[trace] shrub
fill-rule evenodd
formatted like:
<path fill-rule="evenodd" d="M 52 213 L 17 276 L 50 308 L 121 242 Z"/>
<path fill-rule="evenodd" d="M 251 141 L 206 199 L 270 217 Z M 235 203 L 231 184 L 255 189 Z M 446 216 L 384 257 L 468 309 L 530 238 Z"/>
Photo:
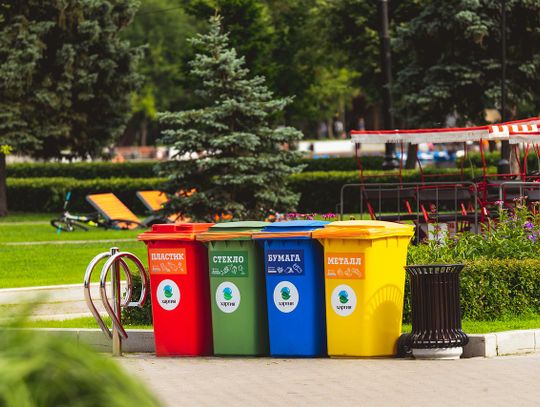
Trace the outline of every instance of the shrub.
<path fill-rule="evenodd" d="M 165 180 L 158 178 L 148 178 L 140 179 L 120 178 L 81 180 L 70 178 L 59 178 L 11 178 L 7 179 L 8 195 L 8 207 L 13 211 L 38 212 L 61 212 L 65 196 L 68 191 L 72 192 L 69 209 L 74 212 L 89 212 L 94 210 L 85 200 L 85 196 L 89 194 L 111 192 L 115 193 L 121 201 L 133 211 L 140 214 L 147 213 L 146 209 L 136 196 L 136 191 L 140 190 L 157 189 Z"/>
<path fill-rule="evenodd" d="M 80 179 L 111 178 L 151 178 L 156 176 L 154 171 L 157 161 L 138 161 L 136 162 L 115 163 L 109 162 L 93 162 L 59 163 L 52 162 L 42 163 L 18 163 L 7 165 L 7 178 L 61 177 L 66 177 Z M 300 160 L 300 164 L 305 166 L 304 172 L 319 171 L 354 171 L 358 169 L 358 163 L 356 157 L 341 157 L 337 158 L 316 159 L 306 158 Z M 382 166 L 383 156 L 366 156 L 360 158 L 364 170 L 380 170 Z"/>
<path fill-rule="evenodd" d="M 136 190 L 151 189 L 159 189 L 166 179 L 161 178 L 129 178 L 77 179 L 69 177 L 39 178 L 8 178 L 8 204 L 10 209 L 14 211 L 43 212 L 60 212 L 67 191 L 72 191 L 72 196 L 69 208 L 74 211 L 89 211 L 93 209 L 84 201 L 87 194 L 103 192 L 113 192 L 130 208 L 137 213 L 147 213 L 145 209 L 135 195 Z M 305 172 L 288 177 L 293 191 L 301 193 L 301 198 L 297 209 L 302 212 L 334 212 L 339 201 L 341 187 L 347 183 L 360 183 L 359 170 L 353 171 Z M 461 179 L 461 172 L 457 169 L 425 168 L 426 181 L 448 181 Z M 390 173 L 381 170 L 364 171 L 366 183 L 378 183 L 399 182 L 399 176 L 394 172 Z M 353 189 L 346 191 L 345 200 L 350 206 L 345 207 L 345 212 L 354 212 L 358 210 L 354 205 L 358 200 L 359 189 Z M 403 175 L 403 182 L 421 182 L 420 170 L 404 170 Z M 465 171 L 463 179 L 469 179 L 474 176 L 480 176 L 482 171 L 476 168 L 475 172 Z M 429 176 L 433 174 L 443 174 L 435 178 Z M 494 168 L 488 170 L 495 172 Z"/>
<path fill-rule="evenodd" d="M 467 157 L 461 157 L 456 160 L 456 167 L 460 168 L 463 162 L 464 168 L 468 168 L 472 166 L 479 168 L 483 166 L 481 156 L 481 154 L 477 152 L 472 152 L 467 154 Z M 531 149 L 528 156 L 527 161 L 527 170 L 539 170 L 540 167 L 538 155 Z M 487 166 L 492 167 L 496 167 L 498 162 L 500 159 L 500 152 L 485 152 L 485 159 Z M 522 163 L 524 155 L 521 153 L 520 163 Z"/>
<path fill-rule="evenodd" d="M 540 259 L 540 216 L 538 212 L 538 205 L 531 211 L 522 201 L 517 200 L 512 209 L 500 209 L 498 222 L 491 221 L 482 233 L 464 233 L 452 238 L 446 238 L 440 243 L 432 241 L 412 248 L 409 252 L 409 264 L 416 264 L 446 262 L 461 262 L 469 260 L 486 259 Z"/>
<path fill-rule="evenodd" d="M 122 320 L 123 324 L 130 325 L 152 325 L 153 321 L 152 320 L 151 291 L 152 290 L 148 290 L 147 294 L 147 298 L 145 304 L 142 308 L 133 307 L 127 308 L 122 308 Z M 132 277 L 133 290 L 132 294 L 132 298 L 136 300 L 136 299 L 140 298 L 141 288 L 141 279 L 139 274 L 134 274 Z"/>
<path fill-rule="evenodd" d="M 11 164 L 6 167 L 7 178 L 59 177 L 66 177 L 78 179 L 120 178 L 152 178 L 156 176 L 153 169 L 157 162 L 152 161 L 141 161 L 139 162 L 113 163 L 111 162 L 80 162 L 67 164 L 50 162 L 46 163 L 23 163 Z"/>
<path fill-rule="evenodd" d="M 305 158 L 301 160 L 301 164 L 305 165 L 304 172 L 321 171 L 354 171 L 358 170 L 358 160 L 354 157 L 336 157 L 332 158 L 321 158 L 317 159 L 309 158 Z M 382 156 L 361 156 L 360 160 L 363 170 L 381 170 L 384 157 Z"/>
<path fill-rule="evenodd" d="M 292 175 L 289 179 L 294 190 L 301 193 L 301 197 L 298 207 L 298 211 L 309 212 L 331 212 L 336 211 L 336 206 L 340 200 L 340 191 L 343 185 L 349 183 L 357 184 L 361 182 L 359 170 L 354 171 L 308 172 Z M 459 169 L 430 167 L 425 169 L 425 182 L 436 181 L 453 181 L 461 179 L 461 173 Z M 364 183 L 399 183 L 399 177 L 396 172 L 376 171 L 364 171 Z M 359 188 L 347 190 L 344 197 L 347 205 L 343 210 L 348 213 L 358 212 Z M 420 170 L 404 170 L 402 176 L 403 182 L 421 182 Z M 463 175 L 465 180 L 479 176 L 483 173 L 479 168 L 472 171 L 465 171 Z M 495 168 L 489 168 L 490 171 L 496 172 Z M 429 177 L 434 174 L 441 175 L 436 177 Z"/>
<path fill-rule="evenodd" d="M 119 367 L 111 358 L 100 355 L 83 344 L 77 342 L 68 335 L 54 335 L 24 328 L 31 323 L 18 317 L 16 321 L 3 328 L 0 338 L 0 406 L 40 406 L 44 407 L 55 406 L 104 406 L 119 407 L 134 404 L 140 407 L 160 405 L 139 381 Z"/>
<path fill-rule="evenodd" d="M 433 241 L 410 247 L 408 253 L 408 264 L 463 263 L 467 265 L 461 275 L 461 297 L 464 317 L 476 320 L 488 320 L 534 313 L 540 313 L 540 297 L 538 293 L 540 289 L 540 216 L 536 207 L 531 210 L 519 200 L 511 210 L 501 208 L 498 221 L 490 224 L 482 234 L 464 233 L 452 238 L 445 238 L 441 243 Z M 405 307 L 409 308 L 408 296 Z M 410 315 L 407 308 L 406 317 Z"/>

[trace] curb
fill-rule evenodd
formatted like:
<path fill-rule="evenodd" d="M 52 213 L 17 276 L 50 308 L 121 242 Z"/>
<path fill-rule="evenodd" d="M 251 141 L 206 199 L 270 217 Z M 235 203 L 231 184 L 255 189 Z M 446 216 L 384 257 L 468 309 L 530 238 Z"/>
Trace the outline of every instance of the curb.
<path fill-rule="evenodd" d="M 481 334 L 469 335 L 469 343 L 464 349 L 463 357 L 490 357 L 511 355 L 524 354 L 536 352 L 540 352 L 540 329 L 532 329 L 530 330 L 518 330 L 508 331 L 486 334 Z"/>
<path fill-rule="evenodd" d="M 112 353 L 112 341 L 108 339 L 100 329 L 64 328 L 28 328 L 32 331 L 65 337 L 69 337 L 79 343 L 83 343 L 90 346 L 100 352 Z M 122 348 L 123 352 L 132 353 L 155 353 L 154 334 L 153 330 L 135 329 L 131 330 L 127 330 L 128 339 L 122 341 Z"/>
<path fill-rule="evenodd" d="M 469 342 L 464 348 L 461 358 L 484 357 L 490 358 L 500 356 L 526 354 L 540 351 L 540 329 L 518 330 L 484 334 L 469 334 Z M 33 328 L 31 330 L 57 335 L 67 335 L 79 342 L 84 343 L 101 352 L 112 352 L 112 343 L 99 329 Z M 123 342 L 123 351 L 129 353 L 155 353 L 154 334 L 153 330 L 128 330 L 128 339 Z"/>

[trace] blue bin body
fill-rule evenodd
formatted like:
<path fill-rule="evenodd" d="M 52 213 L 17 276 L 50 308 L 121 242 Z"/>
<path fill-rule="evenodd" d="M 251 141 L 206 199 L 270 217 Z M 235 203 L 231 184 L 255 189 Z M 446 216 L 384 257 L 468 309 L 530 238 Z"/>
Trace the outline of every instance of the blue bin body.
<path fill-rule="evenodd" d="M 326 331 L 323 251 L 321 243 L 306 236 L 264 238 L 264 250 L 270 350 L 271 356 L 285 356 L 312 357 L 326 355 Z M 261 232 L 282 233 L 308 232 L 323 227 L 329 222 L 315 221 L 291 221 L 274 223 L 264 228 Z"/>

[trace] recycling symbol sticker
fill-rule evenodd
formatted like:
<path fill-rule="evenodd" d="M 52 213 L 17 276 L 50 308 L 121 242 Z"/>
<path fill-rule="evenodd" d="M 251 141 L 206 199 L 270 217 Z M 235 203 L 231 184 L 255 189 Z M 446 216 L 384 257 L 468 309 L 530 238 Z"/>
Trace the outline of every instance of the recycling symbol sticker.
<path fill-rule="evenodd" d="M 354 290 L 350 286 L 343 284 L 336 287 L 333 291 L 331 297 L 331 302 L 332 308 L 337 315 L 342 316 L 349 316 L 355 311 L 357 303 L 357 298 Z"/>

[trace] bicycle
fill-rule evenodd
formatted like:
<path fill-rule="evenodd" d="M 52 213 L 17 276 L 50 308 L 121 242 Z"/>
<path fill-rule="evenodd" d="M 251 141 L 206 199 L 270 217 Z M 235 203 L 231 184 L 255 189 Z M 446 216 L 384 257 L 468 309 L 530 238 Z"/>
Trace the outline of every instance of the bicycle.
<path fill-rule="evenodd" d="M 59 218 L 52 219 L 50 222 L 53 227 L 60 233 L 60 231 L 71 232 L 78 230 L 88 231 L 90 227 L 100 227 L 106 229 L 128 230 L 134 225 L 141 228 L 147 227 L 142 223 L 131 220 L 117 219 L 108 220 L 103 218 L 97 213 L 89 215 L 73 215 L 68 212 L 67 209 L 72 192 L 68 192 L 63 206 L 63 211 Z"/>

